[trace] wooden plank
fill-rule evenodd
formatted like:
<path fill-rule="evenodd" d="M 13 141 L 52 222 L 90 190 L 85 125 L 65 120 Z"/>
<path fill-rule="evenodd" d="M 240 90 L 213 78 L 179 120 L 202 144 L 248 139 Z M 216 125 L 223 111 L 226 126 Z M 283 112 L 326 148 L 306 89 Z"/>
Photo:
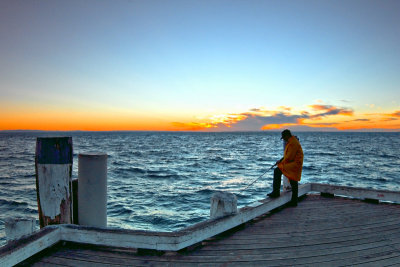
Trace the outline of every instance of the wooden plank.
<path fill-rule="evenodd" d="M 333 210 L 329 210 L 324 206 L 318 205 L 318 201 L 312 201 L 316 203 L 307 210 L 302 209 L 304 204 L 302 203 L 294 209 L 286 209 L 281 211 L 279 216 L 273 216 L 257 225 L 274 222 L 278 224 L 284 221 L 287 221 L 286 214 L 290 213 L 290 217 L 296 220 L 302 216 L 306 216 L 308 222 L 318 221 L 325 220 L 343 220 L 343 218 L 359 218 L 365 220 L 361 217 L 366 217 L 373 220 L 375 216 L 377 220 L 382 220 L 377 216 L 381 216 L 392 215 L 389 217 L 393 218 L 393 216 L 400 216 L 400 210 L 397 205 L 393 206 L 392 205 L 382 204 L 378 206 L 364 203 L 360 202 L 366 207 L 361 209 L 359 206 L 353 206 L 352 203 L 356 200 L 347 200 L 347 203 L 343 203 L 340 207 L 335 206 Z M 333 201 L 331 201 L 333 205 L 337 201 L 336 199 Z"/>
<path fill-rule="evenodd" d="M 386 248 L 386 250 L 379 250 L 367 251 L 370 253 L 358 253 L 355 257 L 347 258 L 338 257 L 334 259 L 326 259 L 323 261 L 316 262 L 321 266 L 339 266 L 337 265 L 346 266 L 385 266 L 391 264 L 400 264 L 400 251 L 393 250 Z"/>
<path fill-rule="evenodd" d="M 174 265 L 179 265 L 183 263 L 190 263 L 194 264 L 203 263 L 209 263 L 242 262 L 254 263 L 261 262 L 272 264 L 283 263 L 289 264 L 295 262 L 299 264 L 309 264 L 319 262 L 327 262 L 338 259 L 344 260 L 353 259 L 359 259 L 365 256 L 376 254 L 386 254 L 391 252 L 386 245 L 375 246 L 372 244 L 368 244 L 368 247 L 363 246 L 343 248 L 339 251 L 324 250 L 316 251 L 309 249 L 306 253 L 293 250 L 289 252 L 265 253 L 254 255 L 245 254 L 239 255 L 238 254 L 226 253 L 214 256 L 194 255 L 184 256 L 166 257 L 150 256 L 142 257 L 126 254 L 113 253 L 100 251 L 82 250 L 78 249 L 74 250 L 67 250 L 55 253 L 52 257 L 62 259 L 62 258 L 85 262 L 91 262 L 93 265 L 97 263 L 118 265 L 121 264 L 139 264 L 148 263 L 145 265 L 151 265 L 155 264 L 168 263 Z"/>
<path fill-rule="evenodd" d="M 59 264 L 53 263 L 37 262 L 35 263 L 34 263 L 31 265 L 29 266 L 36 267 L 44 267 L 59 266 L 68 266 L 66 265 Z"/>
<path fill-rule="evenodd" d="M 43 259 L 39 262 L 33 265 L 34 266 L 69 266 L 74 267 L 72 266 L 87 267 L 97 266 L 100 267 L 108 267 L 115 266 L 115 265 L 107 263 L 97 262 L 89 261 L 91 260 L 77 259 L 70 258 L 56 257 L 52 256 L 52 257 L 45 258 Z"/>
<path fill-rule="evenodd" d="M 213 243 L 217 243 L 220 245 L 235 245 L 235 244 L 244 246 L 247 244 L 259 244 L 274 243 L 275 245 L 281 243 L 286 244 L 290 243 L 294 244 L 298 242 L 304 245 L 316 243 L 318 239 L 319 243 L 323 240 L 329 240 L 330 242 L 346 240 L 355 240 L 359 238 L 364 235 L 369 237 L 376 236 L 391 234 L 400 234 L 400 226 L 396 225 L 386 229 L 380 230 L 375 228 L 378 231 L 372 232 L 370 230 L 357 232 L 354 231 L 350 234 L 337 235 L 335 234 L 325 235 L 323 234 L 311 236 L 311 237 L 306 235 L 300 236 L 279 237 L 278 242 L 276 238 L 272 238 L 267 235 L 252 235 L 253 239 L 234 238 L 230 238 L 208 242 L 209 241 L 202 241 L 212 245 Z"/>
<path fill-rule="evenodd" d="M 61 236 L 62 240 L 72 242 L 87 244 L 106 246 L 110 246 L 130 248 L 138 248 L 162 250 L 178 250 L 177 243 L 178 245 L 178 236 L 176 233 L 164 232 L 136 231 L 135 230 L 121 229 L 101 228 L 84 226 L 70 225 L 62 225 L 61 232 Z"/>
<path fill-rule="evenodd" d="M 295 213 L 298 211 L 293 211 L 294 214 L 290 217 L 290 221 L 296 221 L 303 217 L 309 216 L 307 220 L 300 223 L 310 223 L 330 220 L 333 224 L 337 221 L 350 220 L 356 221 L 357 220 L 371 219 L 371 222 L 374 217 L 378 217 L 376 220 L 379 220 L 379 217 L 385 217 L 386 216 L 392 217 L 396 217 L 400 216 L 400 212 L 394 212 L 389 210 L 375 211 L 371 210 L 362 212 L 361 210 L 354 209 L 352 213 L 351 210 L 348 210 L 342 214 L 323 213 L 323 211 L 317 212 L 319 213 L 315 215 L 307 214 L 301 215 L 303 214 Z M 282 214 L 282 216 L 271 218 L 268 223 L 272 225 L 274 224 L 278 224 L 289 219 L 285 217 L 285 214 Z M 343 207 L 342 210 L 346 210 Z M 266 220 L 264 224 L 267 222 Z"/>
<path fill-rule="evenodd" d="M 307 224 L 302 224 L 297 226 L 295 233 L 301 233 L 305 231 L 310 235 L 328 232 L 333 233 L 342 231 L 356 231 L 359 229 L 366 229 L 376 226 L 374 225 L 379 225 L 383 227 L 387 225 L 393 225 L 393 223 L 398 223 L 398 218 L 392 218 L 380 223 L 379 220 L 367 220 L 351 224 L 344 225 L 340 224 L 336 224 L 328 226 L 322 224 L 318 224 L 318 221 L 314 221 L 314 223 L 319 225 Z M 255 225 L 252 229 L 255 234 L 259 234 L 263 232 L 266 232 L 270 234 L 282 234 L 293 233 L 293 229 L 288 227 L 284 228 L 280 227 L 277 223 L 272 224 Z"/>
<path fill-rule="evenodd" d="M 276 241 L 277 242 L 261 243 L 249 243 L 245 245 L 246 249 L 273 249 L 277 248 L 282 249 L 286 249 L 290 250 L 291 248 L 296 247 L 300 250 L 301 249 L 308 250 L 310 246 L 316 249 L 325 249 L 335 247 L 341 247 L 372 243 L 375 242 L 379 242 L 387 240 L 387 236 L 376 235 L 371 237 L 356 237 L 352 239 L 344 240 L 346 239 L 330 241 L 325 239 L 315 240 L 311 240 L 307 242 L 301 243 L 303 242 L 292 243 Z M 217 243 L 215 244 L 209 244 L 202 249 L 204 250 L 223 251 L 232 250 L 236 250 L 241 249 L 245 246 L 242 244 L 221 244 Z"/>
<path fill-rule="evenodd" d="M 17 240 L 10 243 L 5 246 L 0 248 L 0 267 L 12 266 L 36 254 L 44 249 L 49 247 L 55 244 L 60 241 L 60 229 L 56 226 L 48 226 L 37 232 L 31 235 Z"/>
<path fill-rule="evenodd" d="M 397 203 L 400 203 L 400 191 L 377 190 L 373 189 L 362 188 L 343 186 L 325 184 L 311 183 L 311 191 L 347 196 L 356 198 L 365 199 L 374 199 L 382 201 L 389 201 Z"/>
<path fill-rule="evenodd" d="M 396 230 L 400 231 L 398 221 L 394 221 L 389 225 L 382 225 L 382 224 L 365 227 L 357 227 L 346 229 L 342 231 L 338 230 L 332 231 L 328 231 L 322 230 L 315 233 L 309 232 L 288 232 L 284 233 L 272 234 L 267 231 L 255 231 L 252 229 L 246 229 L 246 231 L 240 232 L 236 234 L 234 239 L 239 241 L 244 240 L 252 240 L 256 239 L 261 240 L 274 240 L 278 239 L 282 240 L 289 239 L 308 239 L 337 237 L 344 236 L 361 235 L 365 234 L 366 235 L 370 233 L 378 232 L 384 228 L 384 231 L 391 230 Z M 219 242 L 219 239 L 215 240 Z"/>
<path fill-rule="evenodd" d="M 56 256 L 64 255 L 65 254 L 78 256 L 80 255 L 85 258 L 89 258 L 92 256 L 101 256 L 108 257 L 127 258 L 154 259 L 160 261 L 181 260 L 200 261 L 204 258 L 208 261 L 221 257 L 227 257 L 231 255 L 239 255 L 242 257 L 248 257 L 252 258 L 257 257 L 264 259 L 276 259 L 292 257 L 294 258 L 303 257 L 311 257 L 337 254 L 341 254 L 350 250 L 359 251 L 368 250 L 378 248 L 382 248 L 382 252 L 390 249 L 394 249 L 392 245 L 399 244 L 399 242 L 395 243 L 384 240 L 383 241 L 358 244 L 350 246 L 344 246 L 331 249 L 321 248 L 316 250 L 315 247 L 310 247 L 306 250 L 300 251 L 296 249 L 298 247 L 288 248 L 284 250 L 280 250 L 279 247 L 271 250 L 264 249 L 256 250 L 250 250 L 245 248 L 245 246 L 240 250 L 240 254 L 233 250 L 222 251 L 217 254 L 207 254 L 202 252 L 208 252 L 201 249 L 189 254 L 170 256 L 141 256 L 131 253 L 118 253 L 107 251 L 100 251 L 89 249 L 74 248 L 64 251 L 60 251 L 54 254 Z"/>
<path fill-rule="evenodd" d="M 238 254 L 230 252 L 231 256 L 224 256 L 228 254 L 221 253 L 220 256 L 214 256 L 214 258 L 207 258 L 207 261 L 212 262 L 218 261 L 223 262 L 233 258 L 242 261 L 252 262 L 255 264 L 260 261 L 268 262 L 268 266 L 273 265 L 280 265 L 291 266 L 294 264 L 310 264 L 317 263 L 322 264 L 319 266 L 327 266 L 322 263 L 340 259 L 341 261 L 350 260 L 350 261 L 363 256 L 369 256 L 373 253 L 388 253 L 388 247 L 384 245 L 379 246 L 370 246 L 369 248 L 361 247 L 346 247 L 332 251 L 328 249 L 315 251 L 311 250 L 305 251 L 297 251 L 294 249 L 280 253 L 278 250 L 274 251 L 264 251 L 264 253 L 254 254 Z M 204 262 L 205 257 L 202 255 L 197 259 Z"/>
<path fill-rule="evenodd" d="M 284 192 L 279 198 L 273 199 L 269 199 L 264 203 L 255 207 L 247 207 L 240 209 L 238 214 L 237 214 L 214 220 L 210 220 L 184 229 L 177 233 L 184 233 L 179 239 L 179 245 L 180 249 L 184 248 L 226 231 L 249 221 L 272 210 L 281 206 L 289 202 L 291 198 L 291 192 Z M 310 184 L 300 185 L 298 195 L 300 197 L 308 193 L 310 189 Z"/>

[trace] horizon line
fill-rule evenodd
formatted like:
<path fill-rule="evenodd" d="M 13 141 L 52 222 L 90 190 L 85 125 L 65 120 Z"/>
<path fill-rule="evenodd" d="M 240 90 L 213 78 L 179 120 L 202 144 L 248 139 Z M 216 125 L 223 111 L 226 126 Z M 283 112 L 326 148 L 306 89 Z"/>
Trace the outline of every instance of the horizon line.
<path fill-rule="evenodd" d="M 167 133 L 165 132 L 175 133 L 179 132 L 186 133 L 255 133 L 276 132 L 280 132 L 283 130 L 251 130 L 247 131 L 243 130 L 237 131 L 206 131 L 202 130 L 198 131 L 174 130 L 41 130 L 19 129 L 14 130 L 0 130 L 0 132 L 154 132 Z M 378 129 L 376 130 L 366 129 L 364 130 L 290 130 L 293 132 L 298 132 L 305 133 L 309 132 L 334 133 L 342 133 L 340 132 L 347 133 L 400 133 L 400 130 L 386 130 Z"/>

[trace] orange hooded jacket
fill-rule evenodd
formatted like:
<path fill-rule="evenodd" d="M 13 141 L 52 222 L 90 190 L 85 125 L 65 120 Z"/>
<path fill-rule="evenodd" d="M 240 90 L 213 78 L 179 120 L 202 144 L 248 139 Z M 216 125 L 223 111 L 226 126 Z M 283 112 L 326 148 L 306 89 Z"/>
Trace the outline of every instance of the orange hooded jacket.
<path fill-rule="evenodd" d="M 284 156 L 282 161 L 278 164 L 278 168 L 282 171 L 283 174 L 291 180 L 300 181 L 301 177 L 303 161 L 303 153 L 302 148 L 297 138 L 292 135 L 289 139 L 284 151 Z"/>

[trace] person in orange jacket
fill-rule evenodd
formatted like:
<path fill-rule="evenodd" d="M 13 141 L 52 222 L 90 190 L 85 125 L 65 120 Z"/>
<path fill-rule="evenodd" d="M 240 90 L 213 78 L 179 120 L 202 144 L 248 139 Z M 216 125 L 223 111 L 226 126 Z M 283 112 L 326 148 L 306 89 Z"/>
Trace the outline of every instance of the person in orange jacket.
<path fill-rule="evenodd" d="M 289 180 L 292 188 L 292 197 L 289 206 L 297 206 L 298 198 L 298 182 L 300 181 L 301 177 L 303 161 L 303 157 L 304 157 L 302 148 L 297 138 L 291 134 L 290 130 L 287 129 L 281 132 L 281 139 L 284 139 L 287 143 L 284 152 L 284 157 L 276 162 L 277 166 L 274 170 L 273 191 L 267 195 L 272 198 L 280 197 L 281 178 L 283 173 Z"/>

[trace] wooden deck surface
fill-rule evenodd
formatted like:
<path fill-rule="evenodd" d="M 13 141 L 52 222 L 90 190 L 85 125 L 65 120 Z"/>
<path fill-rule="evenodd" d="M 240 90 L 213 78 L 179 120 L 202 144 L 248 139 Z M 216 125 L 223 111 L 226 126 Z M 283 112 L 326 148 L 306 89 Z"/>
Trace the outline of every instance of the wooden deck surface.
<path fill-rule="evenodd" d="M 191 250 L 180 252 L 167 252 L 163 255 L 143 255 L 133 250 L 88 246 L 74 244 L 58 245 L 44 252 L 39 256 L 26 261 L 20 265 L 47 266 L 351 266 L 400 266 L 400 205 L 390 204 L 374 204 L 352 199 L 340 198 L 325 198 L 318 195 L 309 195 L 295 207 L 287 207 L 273 213 L 267 214 L 248 223 L 238 231 L 226 233 L 205 241 L 199 246 Z"/>

